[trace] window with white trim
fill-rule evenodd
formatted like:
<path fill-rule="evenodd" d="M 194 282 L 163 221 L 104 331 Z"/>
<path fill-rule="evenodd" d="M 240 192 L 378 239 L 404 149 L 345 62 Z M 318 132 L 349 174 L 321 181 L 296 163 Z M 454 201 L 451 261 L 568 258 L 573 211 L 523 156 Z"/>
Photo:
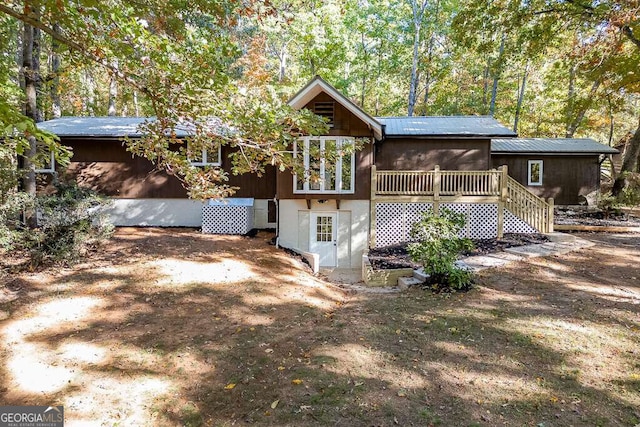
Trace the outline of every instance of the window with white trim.
<path fill-rule="evenodd" d="M 543 160 L 528 160 L 528 185 L 533 186 L 539 186 L 543 185 Z"/>
<path fill-rule="evenodd" d="M 55 173 L 55 160 L 54 153 L 44 146 L 42 155 L 38 157 L 37 166 L 35 170 L 36 173 Z"/>
<path fill-rule="evenodd" d="M 294 156 L 302 163 L 304 171 L 303 175 L 294 174 L 294 193 L 327 193 L 331 194 L 354 193 L 355 165 L 354 138 L 348 137 L 324 136 L 320 137 L 303 137 L 298 139 L 294 145 Z"/>
<path fill-rule="evenodd" d="M 198 154 L 190 153 L 189 158 L 190 161 L 193 166 L 221 166 L 221 147 L 218 147 L 218 149 L 213 151 L 205 149 L 202 149 Z"/>

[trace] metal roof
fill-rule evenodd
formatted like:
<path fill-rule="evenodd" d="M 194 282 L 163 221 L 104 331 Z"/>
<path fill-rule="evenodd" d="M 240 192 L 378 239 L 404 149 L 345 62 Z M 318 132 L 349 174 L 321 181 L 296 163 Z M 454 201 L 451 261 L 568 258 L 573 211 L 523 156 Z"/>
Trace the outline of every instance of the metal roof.
<path fill-rule="evenodd" d="M 64 137 L 137 137 L 142 136 L 138 127 L 146 121 L 154 121 L 155 117 L 63 117 L 59 118 L 37 123 L 38 128 L 49 131 L 59 136 Z"/>
<path fill-rule="evenodd" d="M 601 154 L 615 154 L 619 151 L 589 138 L 532 138 L 528 139 L 522 138 L 516 138 L 514 139 L 492 139 L 491 148 L 491 153 L 511 153 L 515 154 L 534 153 L 546 153 Z"/>
<path fill-rule="evenodd" d="M 518 135 L 489 116 L 414 116 L 412 117 L 380 117 L 376 119 L 385 126 L 385 133 L 387 137 L 413 136 L 418 137 L 514 137 Z"/>

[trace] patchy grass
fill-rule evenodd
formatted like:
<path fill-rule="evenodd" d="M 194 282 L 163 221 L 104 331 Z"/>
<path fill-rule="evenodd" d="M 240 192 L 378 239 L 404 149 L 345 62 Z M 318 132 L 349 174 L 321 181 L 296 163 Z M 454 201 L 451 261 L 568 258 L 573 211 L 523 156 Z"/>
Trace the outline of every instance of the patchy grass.
<path fill-rule="evenodd" d="M 599 246 L 563 256 L 537 259 L 482 274 L 479 287 L 466 294 L 434 295 L 418 290 L 393 295 L 355 294 L 310 276 L 303 264 L 265 243 L 271 237 L 261 233 L 257 238 L 204 236 L 188 230 L 120 229 L 102 255 L 74 268 L 2 277 L 0 312 L 0 401 L 4 404 L 64 404 L 67 425 L 339 425 L 492 426 L 496 425 L 593 426 L 633 426 L 640 423 L 640 325 L 639 236 L 593 236 Z"/>

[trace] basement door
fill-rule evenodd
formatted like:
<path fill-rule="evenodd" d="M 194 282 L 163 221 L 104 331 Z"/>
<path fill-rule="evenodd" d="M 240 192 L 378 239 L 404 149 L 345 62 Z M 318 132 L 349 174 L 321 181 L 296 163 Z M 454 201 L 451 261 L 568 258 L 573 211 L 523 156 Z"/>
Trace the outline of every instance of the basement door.
<path fill-rule="evenodd" d="M 337 263 L 337 213 L 311 213 L 310 251 L 319 254 L 319 262 L 321 267 L 335 267 Z"/>

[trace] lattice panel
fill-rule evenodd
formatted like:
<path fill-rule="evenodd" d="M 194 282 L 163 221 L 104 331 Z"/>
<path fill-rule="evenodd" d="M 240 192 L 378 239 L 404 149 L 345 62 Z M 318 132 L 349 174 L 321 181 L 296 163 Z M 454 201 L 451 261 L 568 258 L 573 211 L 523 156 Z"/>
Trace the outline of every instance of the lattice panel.
<path fill-rule="evenodd" d="M 454 212 L 464 214 L 467 224 L 466 228 L 460 231 L 459 236 L 462 237 L 474 237 L 469 235 L 469 230 L 468 226 L 469 220 L 469 210 L 470 204 L 458 203 L 443 203 L 440 205 L 440 209 L 445 208 Z"/>
<path fill-rule="evenodd" d="M 505 208 L 504 211 L 504 233 L 537 233 L 538 231 L 536 230 L 527 223 L 521 219 L 516 216 Z"/>
<path fill-rule="evenodd" d="M 410 241 L 410 236 L 409 236 L 412 224 L 419 220 L 422 213 L 428 210 L 433 208 L 433 203 L 406 203 L 405 206 L 405 234 L 403 237 L 404 241 Z"/>
<path fill-rule="evenodd" d="M 497 220 L 498 208 L 497 204 L 485 203 L 470 204 L 470 212 L 467 218 L 467 224 L 469 232 L 469 237 L 476 238 L 493 238 L 497 236 Z"/>
<path fill-rule="evenodd" d="M 405 235 L 404 204 L 398 203 L 377 203 L 375 207 L 376 211 L 376 247 L 381 247 L 402 242 Z"/>
<path fill-rule="evenodd" d="M 419 219 L 421 212 L 433 207 L 433 203 L 376 203 L 376 247 L 386 246 L 408 241 L 411 224 Z M 460 232 L 460 237 L 479 238 L 493 238 L 497 236 L 497 222 L 498 206 L 494 203 L 442 203 L 439 208 L 446 208 L 455 212 L 464 214 L 467 224 L 466 228 Z M 504 233 L 534 233 L 538 231 L 506 209 L 504 209 Z"/>
<path fill-rule="evenodd" d="M 253 206 L 203 206 L 202 211 L 202 232 L 212 234 L 247 234 L 253 227 Z"/>

